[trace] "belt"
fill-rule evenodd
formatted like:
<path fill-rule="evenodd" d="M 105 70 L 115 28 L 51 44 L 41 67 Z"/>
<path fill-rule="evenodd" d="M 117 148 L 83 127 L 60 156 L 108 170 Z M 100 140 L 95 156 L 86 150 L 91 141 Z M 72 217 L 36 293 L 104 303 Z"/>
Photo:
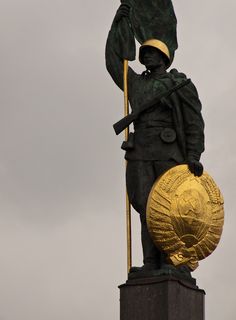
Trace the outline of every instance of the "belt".
<path fill-rule="evenodd" d="M 148 128 L 174 128 L 174 127 L 173 123 L 168 122 L 164 121 L 160 121 L 151 120 L 147 121 L 138 123 L 136 121 L 134 124 L 134 130 L 136 131 Z"/>

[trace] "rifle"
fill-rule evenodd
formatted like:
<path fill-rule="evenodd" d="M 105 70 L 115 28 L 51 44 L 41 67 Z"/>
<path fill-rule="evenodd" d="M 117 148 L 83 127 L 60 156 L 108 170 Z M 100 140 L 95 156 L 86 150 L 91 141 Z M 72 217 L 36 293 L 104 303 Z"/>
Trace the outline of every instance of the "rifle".
<path fill-rule="evenodd" d="M 183 81 L 177 85 L 174 86 L 165 92 L 159 95 L 150 102 L 146 103 L 141 107 L 139 111 L 133 112 L 123 118 L 114 124 L 113 127 L 115 131 L 116 134 L 118 135 L 124 130 L 133 122 L 138 118 L 141 113 L 146 111 L 152 107 L 156 104 L 160 102 L 161 99 L 166 98 L 179 89 L 190 83 L 192 81 L 189 79 Z"/>

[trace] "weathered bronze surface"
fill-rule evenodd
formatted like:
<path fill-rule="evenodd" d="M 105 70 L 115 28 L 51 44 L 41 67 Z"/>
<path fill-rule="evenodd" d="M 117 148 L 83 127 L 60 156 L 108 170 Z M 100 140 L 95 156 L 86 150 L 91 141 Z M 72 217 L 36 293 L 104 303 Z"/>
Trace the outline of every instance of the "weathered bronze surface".
<path fill-rule="evenodd" d="M 179 165 L 169 170 L 158 179 L 154 185 L 150 193 L 147 206 L 147 222 L 149 231 L 156 246 L 167 254 L 169 262 L 176 266 L 187 265 L 193 271 L 198 265 L 198 260 L 204 259 L 214 251 L 219 242 L 222 231 L 224 221 L 223 198 L 217 186 L 211 177 L 205 172 L 199 177 L 193 175 L 189 170 L 187 165 Z"/>
<path fill-rule="evenodd" d="M 169 69 L 173 61 L 178 46 L 176 29 L 177 21 L 171 0 L 121 0 L 121 4 L 116 13 L 109 32 L 106 45 L 106 67 L 116 85 L 124 91 L 125 103 L 125 118 L 113 125 L 117 135 L 125 129 L 125 140 L 122 145 L 127 163 L 126 170 L 126 181 L 127 255 L 129 278 L 152 276 L 156 274 L 165 274 L 174 268 L 176 272 L 182 273 L 187 278 L 191 277 L 190 271 L 196 268 L 199 260 L 204 258 L 214 250 L 220 238 L 223 221 L 223 201 L 219 191 L 215 186 L 212 179 L 203 172 L 203 166 L 200 161 L 201 155 L 205 148 L 204 143 L 204 122 L 201 111 L 202 105 L 195 85 L 185 74 L 175 69 Z M 186 176 L 188 182 L 178 185 L 181 179 L 170 180 L 177 189 L 175 199 L 163 189 L 155 191 L 151 204 L 150 216 L 146 215 L 148 197 L 155 181 L 170 169 L 183 164 L 181 177 Z M 131 254 L 131 231 L 130 204 L 140 214 L 141 228 L 141 237 L 143 253 L 143 267 L 132 267 Z M 141 74 L 136 73 L 128 64 L 127 60 L 131 61 L 136 59 L 135 40 L 140 41 L 139 60 L 145 68 Z M 154 203 L 158 209 L 158 220 L 154 219 Z M 134 132 L 128 131 L 130 123 L 133 123 Z M 132 112 L 128 115 L 128 101 Z M 149 225 L 148 231 L 147 220 Z"/>

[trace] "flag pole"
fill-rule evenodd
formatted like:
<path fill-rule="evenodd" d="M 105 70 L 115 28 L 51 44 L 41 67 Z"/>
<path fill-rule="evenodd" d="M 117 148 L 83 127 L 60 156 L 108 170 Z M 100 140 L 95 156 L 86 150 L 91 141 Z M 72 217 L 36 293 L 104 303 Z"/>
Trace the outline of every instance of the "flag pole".
<path fill-rule="evenodd" d="M 126 191 L 126 224 L 127 244 L 127 272 L 128 274 L 132 265 L 132 244 L 131 223 L 131 205 L 128 197 L 127 188 Z M 124 59 L 123 67 L 124 67 L 123 73 L 124 79 L 123 78 L 124 88 L 124 114 L 126 117 L 129 113 L 128 89 L 128 60 Z M 125 141 L 129 140 L 128 139 L 129 133 L 129 128 L 128 126 L 125 130 Z M 127 168 L 127 161 L 126 159 L 125 165 Z"/>

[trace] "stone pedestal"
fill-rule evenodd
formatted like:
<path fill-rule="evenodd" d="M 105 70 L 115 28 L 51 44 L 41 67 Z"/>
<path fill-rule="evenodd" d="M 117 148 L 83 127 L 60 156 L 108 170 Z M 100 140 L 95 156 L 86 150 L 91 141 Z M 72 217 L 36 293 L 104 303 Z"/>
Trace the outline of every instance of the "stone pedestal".
<path fill-rule="evenodd" d="M 205 320 L 204 311 L 204 304 L 205 292 L 197 287 L 197 286 L 186 281 L 170 276 L 159 276 L 161 277 L 127 280 L 126 284 L 120 285 L 120 320 Z"/>

